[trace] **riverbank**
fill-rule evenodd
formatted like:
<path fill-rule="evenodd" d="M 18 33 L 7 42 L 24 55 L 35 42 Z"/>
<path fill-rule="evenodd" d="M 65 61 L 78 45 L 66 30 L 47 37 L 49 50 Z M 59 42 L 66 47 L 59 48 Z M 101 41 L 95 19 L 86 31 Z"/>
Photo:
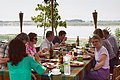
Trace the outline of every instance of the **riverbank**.
<path fill-rule="evenodd" d="M 0 34 L 0 42 L 6 42 L 11 40 L 14 39 L 17 34 Z M 84 46 L 87 42 L 88 40 L 84 38 L 80 38 L 80 46 Z M 66 42 L 67 43 L 72 43 L 70 44 L 75 43 L 76 43 L 76 38 L 68 38 Z M 41 43 L 43 39 L 43 37 L 42 36 L 38 36 L 38 41 L 36 45 L 37 46 L 39 46 Z"/>
<path fill-rule="evenodd" d="M 71 20 L 66 20 L 67 26 L 93 26 L 94 24 L 94 22 L 92 21 L 85 21 L 77 19 L 73 19 Z M 114 21 L 103 21 L 99 20 L 98 22 L 97 20 L 97 25 L 100 26 L 120 26 L 120 20 Z M 20 22 L 18 21 L 0 21 L 0 26 L 19 26 L 20 24 Z M 35 22 L 31 21 L 23 21 L 23 26 L 36 26 L 37 24 Z"/>

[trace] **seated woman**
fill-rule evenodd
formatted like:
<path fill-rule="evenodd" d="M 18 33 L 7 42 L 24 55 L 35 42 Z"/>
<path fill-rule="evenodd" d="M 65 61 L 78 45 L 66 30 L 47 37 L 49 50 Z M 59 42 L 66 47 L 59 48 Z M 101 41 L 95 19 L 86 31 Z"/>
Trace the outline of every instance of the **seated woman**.
<path fill-rule="evenodd" d="M 94 68 L 91 69 L 90 72 L 89 71 L 85 77 L 85 80 L 104 80 L 108 78 L 110 73 L 109 72 L 109 55 L 107 50 L 103 45 L 102 47 L 102 42 L 101 38 L 97 35 L 94 35 L 91 40 L 94 47 L 95 47 L 95 51 L 94 54 L 96 63 Z"/>
<path fill-rule="evenodd" d="M 21 40 L 17 39 L 13 39 L 9 44 L 8 48 L 9 46 L 8 54 L 9 52 L 9 60 L 7 64 L 8 64 L 8 68 L 10 77 L 10 80 L 18 80 L 19 77 L 19 80 L 31 80 L 31 69 L 35 70 L 38 74 L 43 74 L 45 71 L 46 70 L 44 66 L 42 66 L 38 63 L 30 56 L 27 55 L 26 51 L 26 47 L 25 45 Z"/>
<path fill-rule="evenodd" d="M 9 42 L 5 43 L 4 43 L 0 45 L 0 68 L 5 69 L 3 68 L 7 68 L 7 65 L 6 64 L 9 59 L 8 56 L 8 51 L 9 47 L 8 46 Z M 24 43 L 26 44 L 26 43 L 29 39 L 28 35 L 27 34 L 22 32 L 23 33 L 18 34 L 15 38 L 15 39 L 19 39 L 20 40 Z"/>
<path fill-rule="evenodd" d="M 109 55 L 109 59 L 110 71 L 112 74 L 113 70 L 113 69 L 116 63 L 116 56 L 113 50 L 112 46 L 108 40 L 106 39 L 105 38 L 103 32 L 100 28 L 96 29 L 95 30 L 93 33 L 98 35 L 102 40 L 102 44 L 107 50 Z"/>

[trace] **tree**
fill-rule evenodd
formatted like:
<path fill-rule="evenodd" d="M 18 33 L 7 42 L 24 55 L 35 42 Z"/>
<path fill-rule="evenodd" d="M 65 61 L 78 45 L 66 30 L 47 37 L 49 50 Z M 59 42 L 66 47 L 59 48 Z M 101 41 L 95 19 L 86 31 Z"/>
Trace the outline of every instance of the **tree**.
<path fill-rule="evenodd" d="M 40 11 L 39 15 L 32 17 L 31 18 L 36 24 L 37 22 L 37 27 L 44 27 L 44 35 L 45 37 L 45 32 L 50 26 L 51 28 L 51 21 L 52 23 L 51 16 L 51 2 L 48 0 L 47 1 L 45 0 L 45 4 L 37 4 L 37 8 L 36 6 L 35 11 Z M 57 30 L 58 26 L 65 27 L 66 29 L 67 24 L 66 26 L 66 21 L 61 21 L 61 18 L 59 14 L 58 13 L 57 5 L 58 6 L 60 5 L 54 0 L 53 4 L 54 2 L 53 10 L 54 10 L 53 14 L 54 16 L 53 20 L 54 24 L 54 29 L 57 36 Z"/>
<path fill-rule="evenodd" d="M 115 35 L 117 40 L 119 44 L 120 47 L 120 28 L 116 28 L 115 31 Z"/>

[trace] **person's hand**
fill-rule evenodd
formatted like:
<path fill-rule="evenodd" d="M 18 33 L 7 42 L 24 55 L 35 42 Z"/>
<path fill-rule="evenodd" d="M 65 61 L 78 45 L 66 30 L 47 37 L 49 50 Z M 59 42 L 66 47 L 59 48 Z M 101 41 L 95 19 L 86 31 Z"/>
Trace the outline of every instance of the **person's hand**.
<path fill-rule="evenodd" d="M 67 37 L 64 37 L 63 41 L 66 41 L 67 39 Z"/>
<path fill-rule="evenodd" d="M 9 62 L 9 58 L 0 58 L 0 64 L 3 63 L 7 63 L 8 60 Z"/>
<path fill-rule="evenodd" d="M 55 48 L 59 46 L 59 43 L 55 43 L 54 47 L 55 45 Z"/>
<path fill-rule="evenodd" d="M 93 67 L 90 71 L 94 71 Z"/>
<path fill-rule="evenodd" d="M 95 68 L 95 67 L 90 70 L 91 71 L 97 71 Z"/>
<path fill-rule="evenodd" d="M 3 57 L 5 58 L 1 58 L 0 60 L 6 61 L 6 62 L 10 59 L 7 57 Z"/>
<path fill-rule="evenodd" d="M 39 55 L 36 53 L 34 56 L 36 61 L 37 61 L 39 64 L 41 60 L 40 59 Z"/>
<path fill-rule="evenodd" d="M 50 50 L 49 48 L 45 48 L 41 51 L 44 53 Z"/>
<path fill-rule="evenodd" d="M 50 48 L 45 48 L 42 50 L 38 51 L 39 56 L 40 55 L 45 55 L 42 53 L 44 53 L 50 50 Z"/>
<path fill-rule="evenodd" d="M 36 76 L 32 73 L 32 76 L 33 80 L 37 80 Z"/>

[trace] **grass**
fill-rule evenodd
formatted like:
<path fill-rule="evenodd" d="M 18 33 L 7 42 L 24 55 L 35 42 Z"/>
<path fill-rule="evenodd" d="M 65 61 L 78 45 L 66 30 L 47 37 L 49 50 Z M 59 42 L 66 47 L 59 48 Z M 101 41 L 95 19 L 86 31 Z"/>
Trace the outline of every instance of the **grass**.
<path fill-rule="evenodd" d="M 3 41 L 7 40 L 8 41 L 12 40 L 13 39 L 14 39 L 17 34 L 0 34 L 0 42 Z M 66 42 L 68 43 L 72 43 L 70 44 L 75 43 L 76 43 L 76 39 L 74 38 L 68 38 Z M 42 36 L 38 36 L 38 41 L 36 45 L 36 46 L 40 46 L 41 43 L 43 39 Z M 84 46 L 87 42 L 87 39 L 80 39 L 80 46 Z"/>

